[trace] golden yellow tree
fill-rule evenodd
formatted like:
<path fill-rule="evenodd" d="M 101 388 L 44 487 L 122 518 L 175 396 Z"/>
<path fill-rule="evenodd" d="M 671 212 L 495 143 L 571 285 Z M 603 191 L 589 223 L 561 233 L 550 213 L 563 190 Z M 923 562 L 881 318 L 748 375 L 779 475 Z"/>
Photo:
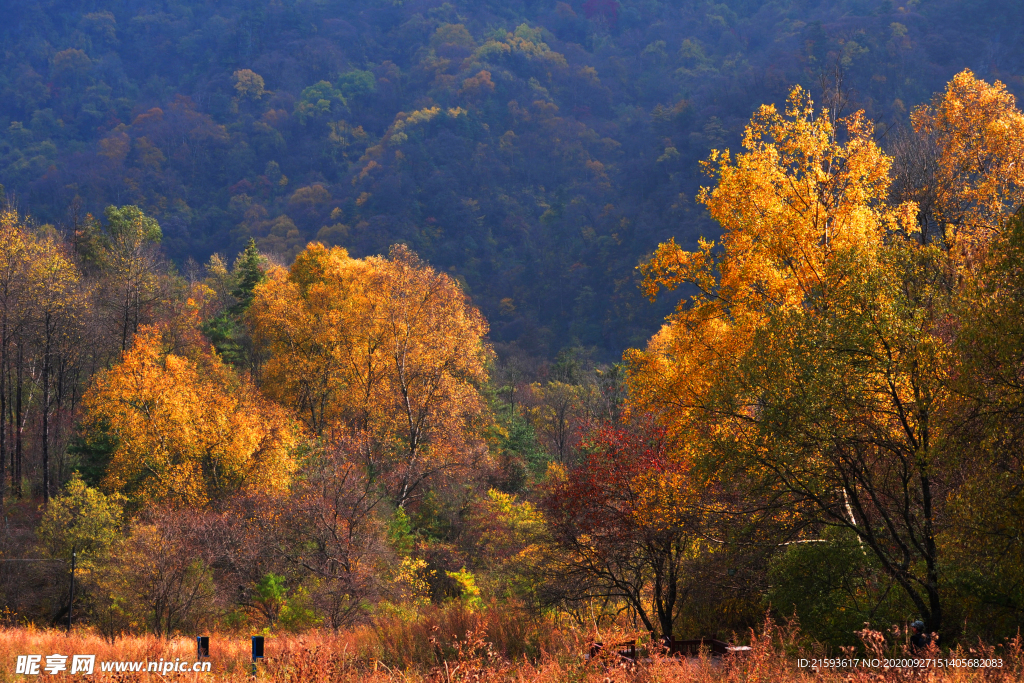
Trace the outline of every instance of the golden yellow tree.
<path fill-rule="evenodd" d="M 537 402 L 536 406 L 528 410 L 527 415 L 540 441 L 557 462 L 564 463 L 568 462 L 573 442 L 577 435 L 579 423 L 588 416 L 588 401 L 592 402 L 597 390 L 593 385 L 575 385 L 555 380 L 543 384 L 535 383 L 530 386 L 531 397 Z"/>
<path fill-rule="evenodd" d="M 970 70 L 965 70 L 952 78 L 944 92 L 936 96 L 931 104 L 916 108 L 911 117 L 915 132 L 933 143 L 936 157 L 931 191 L 935 198 L 935 218 L 943 228 L 945 239 L 950 244 L 959 243 L 959 250 L 969 250 L 981 243 L 987 243 L 1024 199 L 1024 115 L 1016 107 L 1014 98 L 998 80 L 993 85 L 976 78 Z"/>
<path fill-rule="evenodd" d="M 286 489 L 296 466 L 292 453 L 299 439 L 299 429 L 279 407 L 262 397 L 248 378 L 237 376 L 208 349 L 185 356 L 167 352 L 160 328 L 142 327 L 131 348 L 114 368 L 101 373 L 84 397 L 87 429 L 101 430 L 114 437 L 116 444 L 104 483 L 107 489 L 124 493 L 136 506 L 156 501 L 197 507 L 239 491 L 278 491 Z"/>
<path fill-rule="evenodd" d="M 51 482 L 50 462 L 51 434 L 51 410 L 54 406 L 54 372 L 61 359 L 67 360 L 77 345 L 82 326 L 81 315 L 84 309 L 86 298 L 81 286 L 80 274 L 61 243 L 51 235 L 36 240 L 36 252 L 29 268 L 34 334 L 40 358 L 40 382 L 42 391 L 40 400 L 42 467 L 44 504 L 49 502 Z"/>
<path fill-rule="evenodd" d="M 489 350 L 483 339 L 487 325 L 452 279 L 422 263 L 410 250 L 400 246 L 392 248 L 389 258 L 351 259 L 343 249 L 314 243 L 301 252 L 289 270 L 271 270 L 268 281 L 257 288 L 249 316 L 258 355 L 262 358 L 260 383 L 269 396 L 294 409 L 310 430 L 319 435 L 355 437 L 363 443 L 362 454 L 370 471 L 380 475 L 397 505 L 404 505 L 428 480 L 449 475 L 484 457 L 487 449 L 478 434 L 488 415 L 478 388 L 485 379 L 484 363 Z"/>
<path fill-rule="evenodd" d="M 370 362 L 376 358 L 375 340 L 366 334 L 367 312 L 370 306 L 371 266 L 367 262 L 351 259 L 342 248 L 327 249 L 318 244 L 312 244 L 298 256 L 290 270 L 274 267 L 267 273 L 268 281 L 255 289 L 249 315 L 259 368 L 260 384 L 269 397 L 293 409 L 298 417 L 313 434 L 320 435 L 343 418 L 350 406 L 348 375 L 355 373 L 361 352 Z M 370 385 L 376 378 L 371 365 L 364 371 L 370 375 Z"/>
<path fill-rule="evenodd" d="M 706 454 L 706 465 L 768 500 L 785 501 L 778 515 L 849 529 L 887 576 L 914 603 L 930 629 L 939 630 L 943 619 L 938 538 L 944 489 L 944 440 L 951 428 L 942 410 L 949 397 L 944 377 L 948 347 L 942 332 L 945 316 L 942 251 L 908 238 L 917 229 L 915 205 L 889 205 L 890 160 L 873 142 L 871 127 L 860 112 L 835 122 L 824 112 L 818 114 L 799 87 L 791 95 L 785 116 L 769 106 L 759 109 L 745 132 L 743 154 L 714 153 L 708 165 L 718 182 L 699 197 L 725 230 L 720 251 L 705 241 L 697 253 L 684 252 L 672 243 L 662 245 L 644 271 L 647 294 L 689 283 L 700 292 L 680 306 L 645 351 L 629 353 L 633 408 L 658 412 L 673 435 Z"/>
<path fill-rule="evenodd" d="M 51 471 L 53 449 L 60 441 L 53 428 L 53 413 L 68 403 L 68 394 L 73 393 L 81 350 L 81 332 L 88 305 L 80 274 L 65 246 L 53 233 L 52 226 L 34 226 L 14 210 L 0 212 L 0 413 L 0 462 L 7 463 L 7 448 L 12 446 L 12 488 L 19 496 L 22 473 L 22 439 L 29 409 L 39 410 L 39 440 L 44 504 L 48 503 L 54 478 Z M 22 400 L 26 380 L 40 390 L 36 398 L 31 390 L 25 406 Z M 0 463 L 0 481 L 4 481 L 4 465 Z"/>
<path fill-rule="evenodd" d="M 0 213 L 0 511 L 3 507 L 3 496 L 9 434 L 18 431 L 19 420 L 9 408 L 8 399 L 12 349 L 13 342 L 24 332 L 28 317 L 29 279 L 28 274 L 34 243 L 17 212 L 9 209 Z M 21 492 L 21 452 L 19 447 L 12 453 L 10 478 L 12 492 L 19 496 Z"/>
<path fill-rule="evenodd" d="M 827 292 L 843 280 L 846 272 L 835 266 L 837 259 L 874 260 L 886 232 L 910 228 L 911 205 L 894 212 L 884 203 L 888 190 L 890 161 L 872 140 L 872 126 L 860 112 L 834 123 L 827 115 L 817 116 L 807 93 L 798 87 L 792 90 L 784 115 L 772 105 L 761 106 L 746 129 L 742 145 L 747 150 L 733 159 L 729 152 L 714 151 L 704 167 L 719 180 L 714 188 L 704 188 L 698 197 L 723 228 L 722 245 L 716 254 L 714 243 L 701 239 L 698 252 L 685 252 L 673 240 L 659 246 L 651 260 L 642 267 L 645 294 L 653 298 L 661 288 L 674 289 L 686 283 L 697 287 L 698 295 L 681 302 L 660 333 L 653 338 L 646 353 L 631 352 L 627 357 L 633 368 L 632 395 L 642 403 L 650 400 L 676 412 L 678 426 L 692 409 L 704 406 L 712 382 L 731 375 L 760 323 L 774 312 L 827 305 Z M 700 423 L 704 423 L 704 411 L 698 411 Z"/>

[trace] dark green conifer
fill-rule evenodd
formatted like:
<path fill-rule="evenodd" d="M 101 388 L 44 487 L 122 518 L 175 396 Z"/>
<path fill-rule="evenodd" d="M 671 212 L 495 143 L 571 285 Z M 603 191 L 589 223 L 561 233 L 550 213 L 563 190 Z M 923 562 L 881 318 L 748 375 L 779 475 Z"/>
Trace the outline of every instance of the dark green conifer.
<path fill-rule="evenodd" d="M 235 286 L 231 293 L 238 301 L 231 309 L 232 314 L 238 316 L 245 312 L 252 302 L 255 288 L 266 280 L 265 266 L 265 259 L 260 253 L 254 239 L 250 238 L 246 248 L 236 261 L 234 267 Z"/>

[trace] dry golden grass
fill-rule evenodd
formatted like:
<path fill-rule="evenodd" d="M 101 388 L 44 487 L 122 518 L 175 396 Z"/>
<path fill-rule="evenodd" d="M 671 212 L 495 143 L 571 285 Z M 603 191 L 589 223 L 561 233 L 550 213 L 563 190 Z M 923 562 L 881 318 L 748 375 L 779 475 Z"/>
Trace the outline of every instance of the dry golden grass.
<path fill-rule="evenodd" d="M 587 663 L 581 656 L 588 644 L 587 635 L 549 620 L 528 620 L 493 610 L 480 614 L 452 608 L 431 610 L 414 622 L 392 620 L 344 632 L 315 631 L 300 635 L 275 635 L 267 638 L 266 661 L 258 666 L 257 679 L 275 683 L 339 683 L 343 682 L 394 683 L 475 681 L 533 683 L 656 683 L 740 683 L 801 682 L 850 683 L 921 681 L 958 683 L 1019 681 L 1024 675 L 1024 654 L 1019 640 L 1000 648 L 979 647 L 944 656 L 962 658 L 1003 657 L 1002 669 L 865 669 L 819 672 L 797 666 L 798 657 L 813 658 L 815 651 L 800 647 L 796 628 L 780 628 L 769 621 L 750 638 L 751 652 L 744 657 L 672 659 L 651 651 L 640 665 L 627 665 L 614 656 Z M 162 639 L 151 636 L 128 636 L 111 643 L 88 630 L 77 630 L 70 637 L 61 630 L 0 628 L 0 681 L 31 680 L 152 681 L 170 678 L 180 681 L 253 681 L 247 635 L 215 634 L 211 637 L 212 673 L 172 673 L 165 676 L 149 673 L 104 673 L 99 670 L 99 661 L 195 660 L 195 639 L 185 637 Z M 69 675 L 26 677 L 13 674 L 17 654 L 96 654 L 96 674 L 87 678 Z M 877 633 L 866 633 L 865 641 L 873 658 L 900 655 L 901 649 Z M 606 631 L 600 636 L 610 643 L 631 636 L 627 631 Z"/>

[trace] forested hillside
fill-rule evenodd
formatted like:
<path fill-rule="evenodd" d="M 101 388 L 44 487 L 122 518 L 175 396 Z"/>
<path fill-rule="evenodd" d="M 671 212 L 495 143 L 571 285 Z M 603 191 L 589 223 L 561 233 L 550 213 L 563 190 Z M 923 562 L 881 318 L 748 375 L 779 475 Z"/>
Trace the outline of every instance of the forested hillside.
<path fill-rule="evenodd" d="M 181 658 L 180 635 L 213 633 L 225 675 L 252 677 L 237 644 L 255 633 L 271 637 L 266 680 L 656 680 L 810 680 L 825 670 L 797 662 L 839 653 L 912 663 L 834 669 L 843 680 L 1018 680 L 1024 666 L 1024 116 L 1014 92 L 1024 88 L 1024 7 L 1005 1 L 670 2 L 622 0 L 448 3 L 393 0 L 70 3 L 61 0 L 9 8 L 2 22 L 0 216 L 0 654 L 31 675 L 28 648 L 60 642 Z M 697 655 L 702 639 L 727 659 L 681 666 L 675 657 Z"/>
<path fill-rule="evenodd" d="M 391 244 L 403 241 L 434 266 L 456 277 L 491 322 L 490 337 L 499 344 L 515 342 L 530 355 L 550 358 L 567 345 L 596 346 L 600 359 L 615 360 L 624 348 L 643 344 L 671 308 L 671 299 L 651 306 L 640 297 L 634 266 L 670 236 L 685 246 L 719 230 L 694 200 L 701 179 L 697 162 L 713 148 L 735 147 L 750 112 L 763 102 L 780 102 L 795 82 L 816 90 L 820 74 L 842 70 L 856 106 L 864 108 L 880 135 L 907 122 L 908 112 L 964 67 L 1018 89 L 1022 84 L 1024 7 L 994 0 L 842 0 L 697 2 L 693 0 L 479 1 L 358 0 L 92 1 L 46 0 L 9 6 L 0 29 L 3 59 L 0 75 L 0 180 L 21 210 L 70 233 L 108 205 L 137 205 L 161 223 L 165 253 L 184 271 L 219 251 L 229 262 L 253 236 L 261 250 L 288 264 L 310 239 L 346 247 L 355 257 L 386 253 Z"/>

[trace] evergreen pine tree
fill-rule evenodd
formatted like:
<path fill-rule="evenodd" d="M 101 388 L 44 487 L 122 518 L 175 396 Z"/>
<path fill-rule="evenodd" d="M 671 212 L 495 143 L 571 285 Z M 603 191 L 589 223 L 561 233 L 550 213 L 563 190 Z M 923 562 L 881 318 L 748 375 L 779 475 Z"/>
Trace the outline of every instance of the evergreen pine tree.
<path fill-rule="evenodd" d="M 260 253 L 253 238 L 250 238 L 246 248 L 236 261 L 234 267 L 235 286 L 231 293 L 238 301 L 236 305 L 231 308 L 232 315 L 239 316 L 247 310 L 252 301 L 255 288 L 266 279 L 265 268 L 265 259 Z"/>

